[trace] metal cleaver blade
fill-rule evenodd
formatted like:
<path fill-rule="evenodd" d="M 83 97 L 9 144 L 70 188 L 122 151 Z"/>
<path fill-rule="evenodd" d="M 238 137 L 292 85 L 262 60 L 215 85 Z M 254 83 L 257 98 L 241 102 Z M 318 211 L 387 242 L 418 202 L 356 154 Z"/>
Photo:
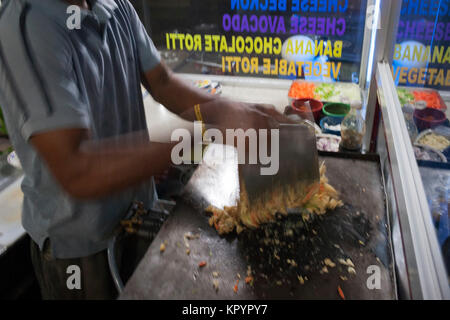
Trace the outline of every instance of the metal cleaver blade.
<path fill-rule="evenodd" d="M 239 165 L 240 188 L 245 188 L 248 196 L 249 206 L 252 207 L 253 203 L 259 202 L 266 203 L 265 197 L 269 197 L 274 192 L 280 192 L 280 187 L 285 188 L 291 185 L 297 185 L 301 181 L 307 186 L 320 182 L 318 154 L 316 144 L 315 127 L 305 121 L 299 124 L 281 124 L 279 130 L 279 171 L 274 175 L 261 175 L 261 164 L 243 164 Z M 274 161 L 273 155 L 271 160 Z M 278 143 L 276 141 L 271 143 Z"/>

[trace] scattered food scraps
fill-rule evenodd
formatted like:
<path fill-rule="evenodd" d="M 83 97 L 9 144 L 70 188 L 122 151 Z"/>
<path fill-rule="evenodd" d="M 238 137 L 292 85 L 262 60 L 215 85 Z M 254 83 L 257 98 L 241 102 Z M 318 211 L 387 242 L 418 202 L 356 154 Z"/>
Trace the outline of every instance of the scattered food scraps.
<path fill-rule="evenodd" d="M 162 253 L 166 250 L 166 246 L 165 243 L 161 243 L 160 248 L 160 252 Z"/>
<path fill-rule="evenodd" d="M 197 234 L 195 234 L 195 235 L 190 232 L 186 232 L 188 233 L 185 233 L 183 237 L 184 243 L 186 247 L 186 248 L 190 248 L 190 246 L 188 240 L 194 240 L 199 238 L 200 236 Z"/>
<path fill-rule="evenodd" d="M 195 234 L 195 235 L 189 232 L 187 233 L 186 234 L 185 232 L 184 237 L 189 240 L 194 240 L 199 238 L 200 236 L 199 234 Z"/>
<path fill-rule="evenodd" d="M 248 199 L 248 195 L 243 184 L 240 193 L 240 199 L 238 205 L 233 207 L 225 207 L 222 209 L 210 206 L 204 210 L 212 214 L 209 220 L 210 226 L 214 226 L 220 235 L 228 234 L 235 230 L 239 234 L 246 228 L 256 229 L 263 224 L 276 221 L 277 217 L 277 212 L 287 216 L 286 208 L 303 208 L 304 211 L 302 215 L 305 220 L 309 219 L 310 214 L 322 215 L 331 210 L 343 206 L 343 202 L 339 200 L 338 192 L 329 184 L 326 175 L 326 166 L 322 163 L 320 170 L 320 183 L 306 186 L 300 181 L 298 186 L 289 186 L 274 192 L 266 197 L 262 197 L 262 199 L 271 199 L 267 202 L 256 203 L 251 209 Z"/>
<path fill-rule="evenodd" d="M 207 264 L 207 262 L 206 261 L 202 261 L 199 263 L 199 267 L 202 268 L 206 266 Z"/>
<path fill-rule="evenodd" d="M 356 274 L 356 270 L 352 267 L 348 267 L 348 273 L 353 274 L 357 275 Z"/>
<path fill-rule="evenodd" d="M 336 265 L 331 259 L 327 258 L 324 260 L 324 264 L 329 267 L 334 268 Z"/>
<path fill-rule="evenodd" d="M 297 276 L 299 281 L 301 285 L 304 285 L 305 281 L 305 279 L 301 276 Z"/>
<path fill-rule="evenodd" d="M 345 296 L 340 286 L 338 286 L 338 290 L 339 296 L 340 296 L 342 300 L 346 300 Z"/>
<path fill-rule="evenodd" d="M 246 284 L 254 285 L 253 284 L 254 278 L 251 276 L 247 276 L 245 279 Z"/>
<path fill-rule="evenodd" d="M 338 259 L 338 262 L 343 265 L 350 267 L 354 267 L 353 268 L 355 267 L 352 261 L 350 260 L 352 259 L 345 259 L 347 260 L 342 259 Z"/>
<path fill-rule="evenodd" d="M 213 287 L 216 291 L 216 293 L 219 289 L 219 281 L 216 279 L 214 279 L 213 282 Z"/>
<path fill-rule="evenodd" d="M 236 282 L 235 286 L 234 286 L 233 290 L 236 294 L 238 291 L 239 278 Z"/>
<path fill-rule="evenodd" d="M 217 271 L 213 272 L 212 274 L 214 278 L 218 278 L 219 276 L 219 272 L 215 272 Z"/>

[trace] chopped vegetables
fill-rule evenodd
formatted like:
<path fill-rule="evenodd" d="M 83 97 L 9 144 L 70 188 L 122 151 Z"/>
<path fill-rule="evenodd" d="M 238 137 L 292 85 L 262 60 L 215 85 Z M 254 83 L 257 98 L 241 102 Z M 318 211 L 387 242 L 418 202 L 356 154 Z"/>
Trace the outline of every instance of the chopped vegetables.
<path fill-rule="evenodd" d="M 339 263 L 349 267 L 354 267 L 354 265 L 351 259 L 343 260 L 345 259 L 338 259 L 338 261 Z"/>
<path fill-rule="evenodd" d="M 219 281 L 216 279 L 214 279 L 213 282 L 213 287 L 216 291 L 216 293 L 219 289 Z"/>
<path fill-rule="evenodd" d="M 327 258 L 324 260 L 324 264 L 329 267 L 334 268 L 336 265 L 331 259 Z"/>
<path fill-rule="evenodd" d="M 199 263 L 199 267 L 202 268 L 206 266 L 207 264 L 207 262 L 206 261 L 202 261 Z"/>
<path fill-rule="evenodd" d="M 414 96 L 411 92 L 406 89 L 402 88 L 398 88 L 397 91 L 401 106 L 405 106 L 405 105 L 414 103 Z"/>
<path fill-rule="evenodd" d="M 339 90 L 335 84 L 326 83 L 322 83 L 316 88 L 315 92 L 322 100 L 323 101 L 330 101 L 331 98 L 340 94 Z"/>
<path fill-rule="evenodd" d="M 414 146 L 414 150 L 416 159 L 419 160 L 430 161 L 439 162 L 443 162 L 445 157 L 442 154 L 438 153 L 440 151 L 434 149 L 420 146 Z"/>
<path fill-rule="evenodd" d="M 160 248 L 160 252 L 162 253 L 166 250 L 166 246 L 165 243 L 161 243 Z"/>
<path fill-rule="evenodd" d="M 205 211 L 213 213 L 209 221 L 210 225 L 215 227 L 219 234 L 226 234 L 232 232 L 235 228 L 238 233 L 242 231 L 244 227 L 253 228 L 257 228 L 262 224 L 272 222 L 276 220 L 276 213 L 287 215 L 286 208 L 302 208 L 305 218 L 310 214 L 324 215 L 327 210 L 332 210 L 343 205 L 339 199 L 337 191 L 329 184 L 326 175 L 326 169 L 323 163 L 320 168 L 320 183 L 306 186 L 301 181 L 297 185 L 287 186 L 286 188 L 280 187 L 280 189 L 267 196 L 262 198 L 270 200 L 256 204 L 250 208 L 244 183 L 241 181 L 242 188 L 238 206 L 234 207 L 225 207 L 223 210 L 210 206 Z M 280 258 L 275 255 L 275 258 Z"/>
<path fill-rule="evenodd" d="M 441 100 L 439 95 L 437 92 L 431 91 L 414 91 L 413 93 L 415 101 L 424 101 L 427 103 L 427 107 L 437 109 L 446 109 L 446 106 L 441 105 Z"/>
<path fill-rule="evenodd" d="M 318 151 L 337 152 L 339 151 L 339 146 L 341 141 L 341 137 L 333 135 L 328 135 L 325 134 L 321 135 L 317 135 L 317 141 L 316 143 Z"/>
<path fill-rule="evenodd" d="M 294 81 L 291 86 L 288 96 L 291 98 L 296 99 L 313 99 L 320 98 L 316 95 L 315 91 L 316 87 L 314 83 Z"/>
<path fill-rule="evenodd" d="M 397 92 L 401 105 L 403 106 L 416 103 L 420 101 L 424 101 L 427 107 L 441 110 L 445 110 L 447 107 L 443 102 L 438 92 L 430 90 L 418 90 L 412 91 L 405 88 L 397 88 Z"/>
<path fill-rule="evenodd" d="M 430 132 L 431 133 L 425 135 L 418 140 L 418 144 L 425 145 L 437 150 L 442 151 L 449 147 L 450 146 L 450 142 L 446 137 Z"/>

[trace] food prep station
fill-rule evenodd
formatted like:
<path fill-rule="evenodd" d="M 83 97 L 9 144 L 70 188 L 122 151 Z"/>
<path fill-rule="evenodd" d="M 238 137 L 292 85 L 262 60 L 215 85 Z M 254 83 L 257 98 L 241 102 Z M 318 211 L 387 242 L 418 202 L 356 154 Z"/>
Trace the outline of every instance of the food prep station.
<path fill-rule="evenodd" d="M 248 231 L 241 234 L 222 237 L 208 223 L 208 217 L 203 210 L 210 204 L 221 207 L 235 203 L 239 194 L 239 185 L 237 179 L 237 165 L 234 158 L 230 158 L 221 168 L 215 158 L 220 150 L 218 146 L 211 146 L 205 156 L 203 163 L 189 174 L 190 179 L 184 178 L 186 186 L 176 196 L 176 205 L 163 223 L 156 228 L 150 238 L 149 246 L 136 268 L 129 272 L 129 280 L 119 287 L 121 299 L 333 299 L 342 299 L 341 293 L 348 299 L 408 299 L 422 293 L 413 280 L 420 282 L 420 275 L 408 264 L 419 255 L 411 254 L 404 245 L 403 232 L 412 232 L 403 226 L 399 232 L 399 211 L 392 187 L 393 174 L 389 169 L 389 158 L 382 148 L 390 142 L 381 135 L 383 141 L 379 141 L 378 155 L 367 150 L 360 153 L 340 153 L 320 152 L 320 160 L 325 161 L 330 182 L 340 193 L 345 206 L 304 224 L 299 216 L 293 216 L 257 231 Z M 211 76 L 210 80 L 221 83 L 223 96 L 249 102 L 271 103 L 282 112 L 289 103 L 288 92 L 292 81 L 218 77 Z M 144 90 L 144 98 L 148 121 L 150 136 L 153 141 L 169 141 L 172 128 L 191 126 L 157 103 Z M 293 248 L 280 248 L 276 245 L 261 243 L 265 230 L 275 230 L 281 234 L 289 229 L 294 233 L 294 238 L 282 234 L 279 241 L 290 244 Z M 369 266 L 379 266 L 381 274 L 381 290 L 371 290 L 367 287 L 368 271 Z M 15 173 L 8 177 L 14 182 L 1 192 L 0 196 L 9 196 L 9 192 L 20 195 L 20 170 L 8 169 Z M 202 79 L 200 75 L 182 75 L 186 80 L 192 82 Z M 245 282 L 249 266 L 254 279 L 251 286 Z M 20 207 L 21 197 L 14 197 L 14 205 Z M 19 230 L 16 241 L 25 235 L 23 230 Z M 184 240 L 188 234 L 195 235 L 194 240 Z M 114 266 L 117 262 L 113 254 L 109 262 Z M 206 267 L 199 267 L 199 262 L 206 262 Z M 190 248 L 190 254 L 186 254 L 186 243 Z M 161 253 L 161 244 L 165 244 L 165 251 Z M 334 267 L 327 266 L 326 258 Z M 120 279 L 119 271 L 115 278 Z M 362 100 L 365 93 L 361 92 Z"/>
<path fill-rule="evenodd" d="M 318 99 L 323 104 L 315 116 L 320 161 L 326 164 L 328 177 L 341 196 L 344 206 L 309 221 L 304 221 L 301 216 L 291 215 L 257 230 L 247 230 L 238 235 L 219 236 L 214 228 L 210 226 L 205 208 L 210 205 L 221 208 L 235 204 L 239 195 L 238 166 L 233 155 L 223 163 L 219 162 L 224 146 L 210 145 L 201 165 L 176 168 L 170 199 L 160 199 L 159 206 L 148 211 L 141 230 L 134 230 L 136 238 L 144 238 L 139 257 L 131 270 L 120 270 L 118 243 L 123 240 L 118 234 L 112 241 L 108 250 L 109 264 L 121 299 L 415 299 L 450 299 L 449 284 L 441 249 L 448 237 L 448 179 L 450 166 L 446 152 L 426 145 L 415 153 L 413 142 L 418 146 L 420 138 L 436 129 L 421 127 L 422 135 L 411 139 L 402 107 L 428 98 L 416 91 L 433 92 L 428 102 L 437 101 L 446 118 L 440 125 L 448 126 L 450 95 L 441 92 L 403 87 L 397 88 L 392 79 L 389 51 L 394 43 L 384 28 L 375 43 L 380 49 L 375 53 L 373 73 L 369 84 L 366 80 L 367 58 L 361 61 L 360 85 L 348 83 L 326 83 L 300 80 L 296 82 L 313 89 L 307 97 L 290 96 L 293 82 L 289 80 L 232 76 L 179 74 L 187 81 L 201 87 L 203 82 L 221 85 L 207 90 L 244 102 L 271 104 L 284 113 L 296 98 Z M 0 159 L 0 262 L 12 270 L 16 265 L 8 263 L 29 248 L 25 245 L 26 235 L 20 223 L 22 195 L 19 187 L 24 172 L 9 165 L 3 155 Z M 341 117 L 326 108 L 327 104 L 347 104 L 360 98 L 367 127 L 363 147 L 357 152 L 339 150 Z M 181 119 L 156 102 L 143 90 L 144 101 L 151 141 L 167 143 L 174 128 L 191 128 L 192 124 Z M 380 11 L 383 23 L 392 27 L 392 21 L 398 20 L 399 8 L 391 2 L 383 0 Z M 220 69 L 220 65 L 212 65 L 205 61 L 193 61 L 189 55 L 181 53 L 174 59 L 208 68 Z M 14 271 L 3 275 L 10 282 L 0 281 L 0 293 L 11 289 Z M 375 269 L 380 277 L 376 288 L 370 287 L 368 280 Z M 368 56 L 370 42 L 365 34 L 363 56 Z M 30 285 L 30 278 L 24 277 L 23 288 Z M 129 210 L 133 215 L 141 209 L 135 206 Z M 21 267 L 31 263 L 25 258 Z M 426 153 L 431 159 L 420 158 Z"/>
<path fill-rule="evenodd" d="M 394 174 L 386 146 L 390 141 L 383 135 L 387 130 L 381 122 L 378 141 L 377 155 L 366 148 L 362 153 L 335 153 L 321 152 L 321 160 L 325 160 L 331 182 L 342 195 L 345 205 L 343 209 L 330 212 L 324 218 L 294 229 L 295 239 L 283 239 L 299 250 L 283 249 L 275 255 L 287 261 L 279 261 L 270 256 L 276 247 L 260 245 L 263 231 L 252 231 L 239 235 L 220 237 L 214 229 L 208 225 L 208 216 L 203 210 L 210 204 L 221 207 L 233 204 L 238 194 L 237 171 L 231 158 L 226 168 L 214 168 L 214 151 L 208 151 L 203 164 L 198 167 L 183 192 L 177 199 L 177 204 L 144 256 L 120 295 L 120 299 L 165 299 L 170 298 L 191 299 L 258 299 L 262 298 L 287 299 L 341 299 L 339 289 L 348 299 L 406 299 L 419 297 L 423 294 L 420 287 L 421 278 L 414 267 L 419 254 L 404 246 L 403 231 L 410 236 L 412 231 L 403 224 L 401 232 L 399 214 L 403 209 L 399 207 L 395 195 L 410 187 L 404 185 L 401 190 L 393 190 Z M 244 101 L 271 103 L 282 112 L 291 100 L 286 96 L 292 81 L 218 77 L 211 76 L 210 79 L 221 83 L 223 95 Z M 368 277 L 367 268 L 372 265 L 380 266 L 382 273 L 382 290 L 368 290 L 366 282 Z M 150 135 L 154 140 L 165 141 L 169 137 L 154 127 L 150 117 Z M 267 228 L 282 231 L 299 217 L 290 218 Z M 348 266 L 338 263 L 350 258 L 357 274 L 348 274 Z M 191 234 L 200 237 L 188 242 L 190 254 L 186 254 L 185 236 Z M 245 282 L 248 270 L 252 270 L 254 281 L 252 286 Z M 184 75 L 189 82 L 199 80 L 202 76 Z M 335 267 L 326 267 L 325 259 L 330 259 Z M 189 126 L 178 121 L 177 126 Z M 306 244 L 297 239 L 309 239 Z M 161 253 L 161 244 L 165 245 L 165 251 Z M 198 267 L 201 262 L 206 262 L 206 266 Z M 408 270 L 407 260 L 412 266 Z M 362 100 L 366 92 L 361 92 Z M 332 237 L 337 233 L 342 237 Z"/>

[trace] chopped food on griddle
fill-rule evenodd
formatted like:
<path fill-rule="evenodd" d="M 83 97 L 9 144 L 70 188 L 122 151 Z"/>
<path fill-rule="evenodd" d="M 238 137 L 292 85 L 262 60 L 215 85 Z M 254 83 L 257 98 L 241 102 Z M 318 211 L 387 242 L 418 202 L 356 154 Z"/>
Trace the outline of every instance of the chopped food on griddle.
<path fill-rule="evenodd" d="M 355 268 L 353 267 L 355 267 L 351 259 L 338 259 L 338 261 L 339 263 L 344 265 L 347 266 Z"/>
<path fill-rule="evenodd" d="M 240 193 L 240 200 L 237 206 L 220 209 L 210 206 L 205 211 L 212 213 L 209 224 L 214 227 L 220 235 L 227 234 L 236 230 L 239 235 L 246 228 L 256 229 L 263 224 L 275 221 L 277 214 L 287 215 L 287 208 L 298 208 L 306 220 L 310 214 L 323 215 L 328 210 L 332 210 L 343 205 L 339 199 L 337 191 L 329 184 L 326 175 L 326 168 L 323 163 L 320 168 L 320 182 L 306 187 L 301 181 L 297 185 L 281 186 L 268 197 L 261 197 L 270 200 L 266 201 L 262 201 L 250 208 L 245 186 L 241 184 L 243 187 Z"/>
<path fill-rule="evenodd" d="M 207 264 L 207 262 L 206 261 L 202 261 L 199 263 L 199 267 L 202 268 L 206 266 Z"/>
<path fill-rule="evenodd" d="M 324 264 L 329 267 L 334 268 L 336 265 L 331 259 L 327 258 L 324 260 Z"/>

